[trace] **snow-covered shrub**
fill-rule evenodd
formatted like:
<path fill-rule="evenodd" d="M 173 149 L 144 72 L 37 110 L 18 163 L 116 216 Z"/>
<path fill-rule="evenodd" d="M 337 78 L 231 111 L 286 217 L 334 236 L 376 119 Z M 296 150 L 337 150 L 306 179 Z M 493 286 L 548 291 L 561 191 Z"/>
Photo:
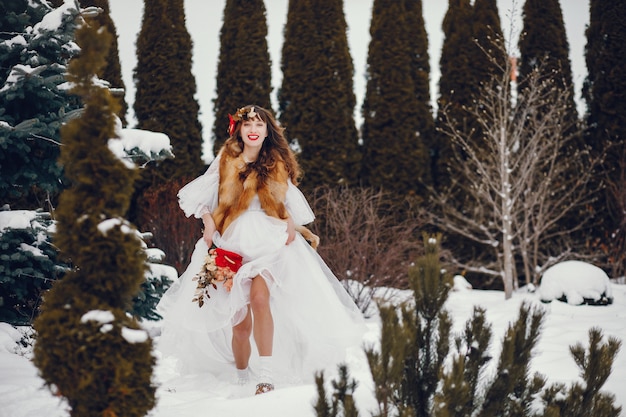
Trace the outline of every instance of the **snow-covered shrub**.
<path fill-rule="evenodd" d="M 57 260 L 57 252 L 50 241 L 50 230 L 53 226 L 49 213 L 40 211 L 18 210 L 11 210 L 6 205 L 0 212 L 0 320 L 15 325 L 26 325 L 31 323 L 38 311 L 42 295 L 63 272 L 67 267 Z"/>
<path fill-rule="evenodd" d="M 131 313 L 135 316 L 143 319 L 156 321 L 162 319 L 161 315 L 157 313 L 156 307 L 161 297 L 164 293 L 178 277 L 178 273 L 172 266 L 161 264 L 165 256 L 164 252 L 159 249 L 153 248 L 146 249 L 149 269 L 145 272 L 145 280 L 141 285 L 140 292 L 133 298 L 133 307 Z"/>
<path fill-rule="evenodd" d="M 601 269 L 593 265 L 580 261 L 570 260 L 555 265 L 549 268 L 543 275 L 539 289 L 539 293 L 540 299 L 544 302 L 550 302 L 556 299 L 572 305 L 590 304 L 591 305 L 607 305 L 613 302 L 612 291 L 609 276 Z"/>

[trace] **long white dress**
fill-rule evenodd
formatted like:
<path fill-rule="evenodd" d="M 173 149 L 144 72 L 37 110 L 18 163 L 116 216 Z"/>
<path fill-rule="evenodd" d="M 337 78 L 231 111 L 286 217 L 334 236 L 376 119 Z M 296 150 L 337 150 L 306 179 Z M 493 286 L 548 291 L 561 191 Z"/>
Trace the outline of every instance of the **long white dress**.
<path fill-rule="evenodd" d="M 232 380 L 235 370 L 231 345 L 232 327 L 246 316 L 252 278 L 259 275 L 265 279 L 270 290 L 270 304 L 274 322 L 274 380 L 278 385 L 312 381 L 316 371 L 341 362 L 348 347 L 360 346 L 364 329 L 364 322 L 360 312 L 337 279 L 317 253 L 298 233 L 294 242 L 287 245 L 287 222 L 266 215 L 256 197 L 246 212 L 235 219 L 223 234 L 215 233 L 214 242 L 217 246 L 243 255 L 243 265 L 234 277 L 232 290 L 228 293 L 220 283 L 217 289 L 210 288 L 210 297 L 201 308 L 192 301 L 197 283 L 192 279 L 200 270 L 208 249 L 202 238 L 198 240 L 188 268 L 164 295 L 157 308 L 163 317 L 161 337 L 156 346 L 163 357 L 174 358 L 179 373 L 208 373 L 222 380 Z M 216 206 L 219 182 L 219 155 L 205 173 L 182 188 L 179 193 L 179 202 L 186 215 L 200 217 L 202 213 L 213 211 Z M 287 191 L 285 205 L 296 225 L 306 225 L 314 220 L 313 212 L 299 189 L 290 183 Z M 258 362 L 258 354 L 251 336 L 252 350 L 250 368 L 253 375 Z"/>

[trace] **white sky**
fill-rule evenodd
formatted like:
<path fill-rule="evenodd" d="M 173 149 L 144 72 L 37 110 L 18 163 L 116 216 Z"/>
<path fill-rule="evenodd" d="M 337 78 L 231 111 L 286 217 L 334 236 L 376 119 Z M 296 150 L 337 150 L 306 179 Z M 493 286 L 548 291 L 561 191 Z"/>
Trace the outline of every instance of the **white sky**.
<path fill-rule="evenodd" d="M 212 103 L 215 93 L 215 80 L 219 51 L 219 37 L 225 0 L 185 0 L 187 28 L 194 42 L 193 69 L 197 84 L 197 98 L 199 102 L 205 142 L 210 141 L 214 117 Z M 124 81 L 127 88 L 126 99 L 130 106 L 129 123 L 133 125 L 132 103 L 134 97 L 133 70 L 136 65 L 135 44 L 142 20 L 143 0 L 109 0 L 112 17 L 116 26 Z M 355 113 L 356 121 L 360 125 L 360 110 L 365 90 L 365 68 L 370 37 L 369 28 L 373 0 L 344 0 L 344 7 L 348 29 L 348 40 L 355 70 L 354 85 L 357 102 Z M 586 39 L 584 33 L 588 23 L 589 0 L 561 0 L 570 50 L 570 56 L 580 113 L 584 108 L 579 94 L 587 71 L 584 59 L 584 50 Z M 273 68 L 272 78 L 274 107 L 277 108 L 276 92 L 281 82 L 280 62 L 283 33 L 287 12 L 288 0 L 264 0 L 267 12 L 268 42 Z M 431 96 L 434 102 L 437 95 L 437 84 L 439 76 L 439 59 L 443 38 L 441 24 L 447 8 L 447 2 L 440 0 L 423 0 L 423 10 L 429 41 L 429 53 L 431 61 Z M 512 33 L 516 44 L 521 25 L 520 12 L 524 0 L 497 0 L 503 29 L 506 37 Z"/>

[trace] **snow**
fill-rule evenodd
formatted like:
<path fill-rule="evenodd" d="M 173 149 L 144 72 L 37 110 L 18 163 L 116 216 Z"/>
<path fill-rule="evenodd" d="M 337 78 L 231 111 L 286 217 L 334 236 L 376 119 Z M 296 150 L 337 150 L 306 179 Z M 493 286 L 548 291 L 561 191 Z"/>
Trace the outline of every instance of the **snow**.
<path fill-rule="evenodd" d="M 84 314 L 81 318 L 81 323 L 86 323 L 90 321 L 94 321 L 101 324 L 106 324 L 111 322 L 115 320 L 113 313 L 109 311 L 101 310 L 93 310 Z"/>
<path fill-rule="evenodd" d="M 29 252 L 38 257 L 43 257 L 47 258 L 47 254 L 46 256 L 39 248 L 29 245 L 25 243 L 21 243 L 20 245 L 20 249 L 24 252 Z"/>
<path fill-rule="evenodd" d="M 14 229 L 26 229 L 31 227 L 31 223 L 36 217 L 36 212 L 28 210 L 14 210 L 12 211 L 0 211 L 0 233 L 9 228 Z"/>
<path fill-rule="evenodd" d="M 63 22 L 63 16 L 67 14 L 73 14 L 77 9 L 77 4 L 76 0 L 65 0 L 63 5 L 53 10 L 48 13 L 42 18 L 41 22 L 37 23 L 34 28 L 36 32 L 50 32 L 57 31 L 61 26 Z"/>
<path fill-rule="evenodd" d="M 546 312 L 542 335 L 536 348 L 530 371 L 540 373 L 547 377 L 549 384 L 560 382 L 567 385 L 580 380 L 579 371 L 569 352 L 569 346 L 578 343 L 588 347 L 588 330 L 593 327 L 601 328 L 605 338 L 613 336 L 623 340 L 626 333 L 626 286 L 610 283 L 610 287 L 614 298 L 613 304 L 606 306 L 575 306 L 557 301 L 547 304 L 541 302 L 538 293 L 520 289 L 507 301 L 502 292 L 471 289 L 464 285 L 462 277 L 458 276 L 461 291 L 451 291 L 446 306 L 453 320 L 453 331 L 460 333 L 476 305 L 483 307 L 493 330 L 491 353 L 493 357 L 486 375 L 494 372 L 505 331 L 511 321 L 516 320 L 521 303 L 528 302 Z M 205 374 L 178 375 L 171 363 L 162 359 L 158 351 L 158 322 L 144 324 L 145 330 L 131 331 L 128 339 L 140 342 L 147 332 L 154 335 L 157 364 L 154 375 L 157 386 L 157 406 L 149 413 L 150 417 L 196 417 L 200 411 L 213 416 L 248 417 L 254 409 L 254 415 L 260 417 L 270 416 L 277 417 L 287 416 L 314 417 L 313 403 L 317 398 L 316 387 L 311 383 L 295 386 L 278 386 L 274 392 L 254 397 L 252 385 L 240 388 L 227 381 L 217 381 Z M 14 353 L 19 350 L 11 347 L 20 337 L 20 331 L 0 322 L 0 417 L 68 417 L 67 404 L 44 388 L 36 369 L 30 361 L 30 354 Z M 370 416 L 375 410 L 376 405 L 373 393 L 373 384 L 363 350 L 364 346 L 376 345 L 380 334 L 380 320 L 375 315 L 367 321 L 367 331 L 363 338 L 363 345 L 348 349 L 346 360 L 351 377 L 358 381 L 355 399 L 361 416 Z M 616 356 L 611 376 L 602 390 L 616 395 L 616 405 L 626 406 L 626 350 L 623 346 Z M 101 323 L 107 323 L 111 317 L 109 312 L 91 311 L 86 316 Z M 337 369 L 325 369 L 325 378 L 328 384 L 337 377 Z M 395 294 L 397 300 L 411 298 L 410 292 L 400 291 Z M 559 270 L 567 273 L 573 265 L 566 265 Z"/>
<path fill-rule="evenodd" d="M 115 229 L 113 228 L 119 227 L 122 233 L 128 234 L 136 232 L 132 228 L 128 226 L 124 220 L 119 218 L 110 218 L 112 219 L 107 219 L 103 221 L 98 224 L 97 228 L 102 234 L 106 236 L 110 230 Z"/>
<path fill-rule="evenodd" d="M 596 302 L 600 301 L 603 297 L 609 300 L 612 298 L 612 294 L 609 276 L 602 269 L 590 264 L 580 261 L 570 260 L 555 265 L 548 269 L 543 275 L 539 289 L 539 296 L 542 301 L 548 302 L 565 296 L 568 303 L 575 305 L 583 304 L 585 298 Z"/>
<path fill-rule="evenodd" d="M 173 156 L 170 138 L 164 133 L 132 128 L 122 128 L 121 120 L 117 119 L 115 133 L 117 137 L 109 139 L 108 144 L 110 151 L 130 169 L 136 168 L 136 166 L 132 161 L 131 155 L 133 150 L 137 149 L 149 159 L 154 157 L 160 154 L 164 154 Z"/>
<path fill-rule="evenodd" d="M 123 327 L 121 332 L 122 336 L 127 342 L 132 344 L 139 343 L 145 343 L 149 337 L 147 331 L 139 329 L 132 329 L 125 327 Z"/>
<path fill-rule="evenodd" d="M 7 91 L 25 77 L 31 75 L 37 75 L 44 71 L 48 67 L 43 65 L 41 66 L 33 67 L 29 65 L 17 64 L 13 66 L 5 82 L 4 86 L 0 89 L 0 93 Z"/>

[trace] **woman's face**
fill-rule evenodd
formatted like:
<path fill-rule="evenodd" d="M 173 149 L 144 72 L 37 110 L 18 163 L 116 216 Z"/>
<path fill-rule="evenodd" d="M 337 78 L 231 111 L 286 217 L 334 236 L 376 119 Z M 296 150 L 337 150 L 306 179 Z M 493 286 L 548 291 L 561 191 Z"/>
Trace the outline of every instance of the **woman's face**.
<path fill-rule="evenodd" d="M 263 120 L 258 117 L 253 118 L 248 120 L 242 120 L 241 125 L 240 134 L 245 146 L 247 147 L 251 147 L 260 149 L 263 143 L 267 136 L 267 124 Z"/>

